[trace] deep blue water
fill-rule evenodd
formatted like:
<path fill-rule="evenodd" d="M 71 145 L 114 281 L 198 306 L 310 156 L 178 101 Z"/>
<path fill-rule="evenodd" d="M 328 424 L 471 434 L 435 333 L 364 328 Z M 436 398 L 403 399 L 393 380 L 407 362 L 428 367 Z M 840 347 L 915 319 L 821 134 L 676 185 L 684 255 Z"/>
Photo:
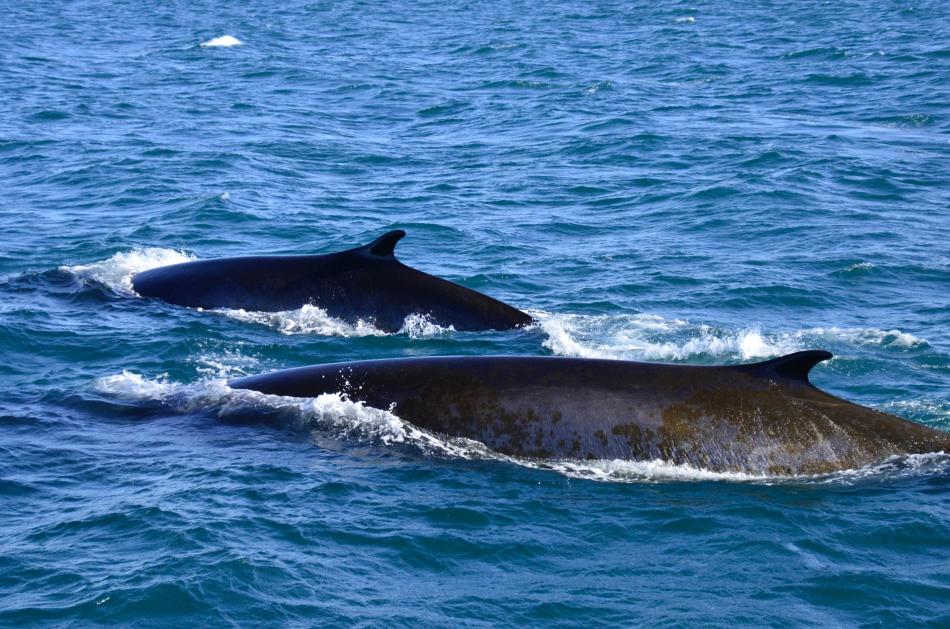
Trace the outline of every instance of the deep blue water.
<path fill-rule="evenodd" d="M 938 1 L 880 2 L 525 3 L 448 1 L 425 3 L 271 3 L 19 2 L 3 11 L 0 23 L 0 625 L 425 625 L 777 625 L 818 626 L 950 624 L 950 457 L 918 456 L 821 478 L 759 479 L 649 463 L 511 461 L 415 430 L 395 417 L 334 398 L 269 400 L 227 390 L 225 378 L 326 361 L 433 354 L 556 354 L 712 364 L 747 362 L 809 347 L 837 354 L 812 372 L 814 382 L 835 395 L 950 430 L 950 4 Z M 193 311 L 144 300 L 128 291 L 131 273 L 188 257 L 333 251 L 361 244 L 394 227 L 408 230 L 397 251 L 403 261 L 530 310 L 541 324 L 515 333 L 458 333 L 415 322 L 393 336 L 332 320 L 312 308 L 274 315 Z M 226 34 L 242 42 L 232 47 L 200 45 Z"/>

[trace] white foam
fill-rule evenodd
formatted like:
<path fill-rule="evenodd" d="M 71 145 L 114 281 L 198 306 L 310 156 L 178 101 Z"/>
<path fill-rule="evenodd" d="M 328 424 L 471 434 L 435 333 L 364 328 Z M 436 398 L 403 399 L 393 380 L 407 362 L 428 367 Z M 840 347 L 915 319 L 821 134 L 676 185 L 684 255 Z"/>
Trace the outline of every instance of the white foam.
<path fill-rule="evenodd" d="M 832 343 L 843 343 L 856 346 L 872 345 L 887 348 L 913 348 L 926 345 L 928 341 L 897 329 L 820 327 L 765 333 L 757 326 L 731 330 L 678 319 L 669 319 L 653 314 L 591 315 L 571 314 L 554 314 L 541 311 L 529 311 L 547 337 L 542 344 L 556 354 L 573 357 L 648 360 L 691 360 L 700 359 L 749 361 L 768 358 Z"/>
<path fill-rule="evenodd" d="M 167 396 L 174 391 L 174 386 L 168 383 L 167 374 L 163 374 L 154 379 L 147 379 L 140 375 L 127 370 L 125 370 L 120 374 L 105 376 L 94 381 L 93 386 L 97 390 L 123 400 L 138 401 L 153 401 L 164 402 Z"/>
<path fill-rule="evenodd" d="M 531 468 L 554 471 L 570 477 L 605 482 L 704 482 L 708 481 L 727 482 L 752 482 L 760 484 L 839 484 L 850 485 L 865 481 L 890 481 L 901 478 L 950 472 L 950 454 L 944 452 L 924 453 L 926 454 L 896 455 L 878 463 L 858 468 L 822 474 L 790 476 L 713 471 L 664 461 L 584 460 L 523 461 L 506 457 L 502 458 Z"/>
<path fill-rule="evenodd" d="M 552 461 L 522 461 L 521 463 L 530 467 L 555 471 L 573 478 L 614 482 L 706 481 L 750 482 L 748 481 L 769 482 L 777 480 L 775 476 L 757 475 L 735 472 L 717 472 L 694 467 L 684 464 L 677 464 L 661 460 L 643 461 L 611 460 L 556 460 Z"/>
<path fill-rule="evenodd" d="M 383 336 L 389 334 L 378 329 L 369 321 L 359 320 L 354 324 L 332 317 L 323 309 L 312 305 L 305 305 L 299 309 L 273 312 L 247 311 L 243 309 L 216 309 L 211 311 L 241 321 L 265 325 L 287 335 L 308 334 L 348 337 Z"/>
<path fill-rule="evenodd" d="M 242 309 L 216 309 L 212 311 L 241 321 L 265 325 L 287 335 L 308 334 L 348 337 L 387 336 L 391 333 L 376 328 L 371 320 L 359 320 L 354 324 L 331 316 L 324 309 L 311 305 L 305 305 L 298 309 L 274 312 L 247 311 Z M 454 326 L 442 326 L 432 321 L 431 316 L 418 314 L 409 314 L 396 334 L 405 334 L 414 339 L 445 336 L 455 332 Z"/>
<path fill-rule="evenodd" d="M 556 354 L 575 357 L 621 359 L 660 360 L 682 360 L 699 357 L 755 359 L 779 355 L 799 349 L 794 339 L 764 336 L 758 328 L 749 328 L 737 331 L 719 330 L 704 324 L 696 325 L 680 319 L 669 319 L 650 314 L 601 315 L 553 314 L 540 311 L 529 311 L 548 337 L 542 344 Z"/>
<path fill-rule="evenodd" d="M 398 333 L 402 334 L 406 334 L 413 339 L 445 336 L 455 332 L 454 326 L 442 326 L 434 322 L 429 315 L 415 314 L 410 314 L 405 319 Z"/>
<path fill-rule="evenodd" d="M 106 286 L 118 294 L 128 296 L 137 296 L 132 287 L 131 279 L 135 274 L 155 268 L 194 260 L 195 258 L 183 252 L 164 248 L 146 248 L 117 253 L 108 259 L 86 265 L 61 266 L 60 270 L 72 273 L 80 277 L 92 280 Z"/>
<path fill-rule="evenodd" d="M 230 35 L 223 35 L 201 43 L 200 47 L 231 47 L 241 45 L 243 42 Z"/>
<path fill-rule="evenodd" d="M 695 22 L 695 18 L 691 16 L 688 16 L 684 17 L 680 17 L 675 19 L 676 24 L 677 23 L 691 23 Z"/>
<path fill-rule="evenodd" d="M 934 474 L 945 474 L 950 472 L 950 453 L 940 452 L 892 456 L 882 462 L 855 469 L 850 469 L 819 476 L 805 477 L 800 480 L 808 480 L 822 484 L 841 484 L 850 485 L 867 480 L 880 481 L 888 481 L 915 476 Z"/>

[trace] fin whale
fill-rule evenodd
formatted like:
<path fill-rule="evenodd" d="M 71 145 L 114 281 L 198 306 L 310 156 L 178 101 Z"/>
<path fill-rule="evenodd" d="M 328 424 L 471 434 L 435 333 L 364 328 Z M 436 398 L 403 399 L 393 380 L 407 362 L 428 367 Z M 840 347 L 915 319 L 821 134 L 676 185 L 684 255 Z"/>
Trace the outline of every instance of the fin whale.
<path fill-rule="evenodd" d="M 232 380 L 229 386 L 274 395 L 309 397 L 338 392 L 377 408 L 390 409 L 403 419 L 432 432 L 477 440 L 500 453 L 526 458 L 660 460 L 716 471 L 772 475 L 818 474 L 859 467 L 883 461 L 893 455 L 950 451 L 950 434 L 917 423 L 839 399 L 814 387 L 807 378 L 812 367 L 832 355 L 822 351 L 805 351 L 758 363 L 732 366 L 695 366 L 559 357 L 477 356 L 386 359 L 310 366 Z"/>
<path fill-rule="evenodd" d="M 478 292 L 406 266 L 395 258 L 395 245 L 406 233 L 396 229 L 366 245 L 342 252 L 318 255 L 236 257 L 188 262 L 153 269 L 136 274 L 132 279 L 133 289 L 140 295 L 187 307 L 240 309 L 270 312 L 295 309 L 310 304 L 326 310 L 329 315 L 354 323 L 358 320 L 371 320 L 380 330 L 398 332 L 408 314 L 426 315 L 435 323 L 462 331 L 505 330 L 529 324 L 534 320 L 524 312 Z"/>

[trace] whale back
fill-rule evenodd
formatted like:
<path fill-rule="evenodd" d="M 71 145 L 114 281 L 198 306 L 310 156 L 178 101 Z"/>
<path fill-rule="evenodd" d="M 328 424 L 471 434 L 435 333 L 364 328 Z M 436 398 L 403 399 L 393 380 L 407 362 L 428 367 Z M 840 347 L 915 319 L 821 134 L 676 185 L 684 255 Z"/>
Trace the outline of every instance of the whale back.
<path fill-rule="evenodd" d="M 187 262 L 138 273 L 133 279 L 133 289 L 142 296 L 157 298 L 178 305 L 205 309 L 226 308 L 273 312 L 296 309 L 308 304 L 324 309 L 329 315 L 349 322 L 368 321 L 385 331 L 399 331 L 409 315 L 418 314 L 437 324 L 459 330 L 508 329 L 532 323 L 530 316 L 504 303 L 470 289 L 408 267 L 395 258 L 395 245 L 406 233 L 395 229 L 366 245 L 338 253 L 297 256 L 247 256 Z"/>
<path fill-rule="evenodd" d="M 432 432 L 477 440 L 503 454 L 531 458 L 659 460 L 712 470 L 765 474 L 818 473 L 857 467 L 882 460 L 892 455 L 950 449 L 950 434 L 832 397 L 807 383 L 807 369 L 830 354 L 806 353 L 749 365 L 712 367 L 550 357 L 445 357 L 379 360 L 315 366 L 232 381 L 231 386 L 273 394 L 309 397 L 336 391 L 380 409 L 392 408 L 399 417 Z"/>

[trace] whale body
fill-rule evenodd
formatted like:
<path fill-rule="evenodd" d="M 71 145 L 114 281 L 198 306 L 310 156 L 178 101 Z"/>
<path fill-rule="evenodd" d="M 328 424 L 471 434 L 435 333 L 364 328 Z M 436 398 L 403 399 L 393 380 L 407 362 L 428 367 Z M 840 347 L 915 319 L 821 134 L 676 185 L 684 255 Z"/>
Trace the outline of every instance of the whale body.
<path fill-rule="evenodd" d="M 503 454 L 535 459 L 616 459 L 640 461 L 660 460 L 714 471 L 772 475 L 816 474 L 860 467 L 882 461 L 894 455 L 950 451 L 950 434 L 829 395 L 810 384 L 807 374 L 815 364 L 832 356 L 824 351 L 804 351 L 760 363 L 730 366 L 696 366 L 557 357 L 482 356 L 387 359 L 310 366 L 232 380 L 229 386 L 273 395 L 311 397 L 338 392 L 376 408 L 387 409 L 417 426 L 444 435 L 474 439 Z"/>
<path fill-rule="evenodd" d="M 353 323 L 360 320 L 371 321 L 381 330 L 395 332 L 401 328 L 407 316 L 414 314 L 427 316 L 434 323 L 461 331 L 504 330 L 529 324 L 534 320 L 522 311 L 478 292 L 409 267 L 396 260 L 393 249 L 406 232 L 396 229 L 367 245 L 338 253 L 315 255 L 236 257 L 188 262 L 153 269 L 136 274 L 132 279 L 133 289 L 142 296 L 157 298 L 176 305 L 198 308 L 224 308 L 271 312 L 297 309 L 308 304 L 322 308 L 331 316 Z"/>

